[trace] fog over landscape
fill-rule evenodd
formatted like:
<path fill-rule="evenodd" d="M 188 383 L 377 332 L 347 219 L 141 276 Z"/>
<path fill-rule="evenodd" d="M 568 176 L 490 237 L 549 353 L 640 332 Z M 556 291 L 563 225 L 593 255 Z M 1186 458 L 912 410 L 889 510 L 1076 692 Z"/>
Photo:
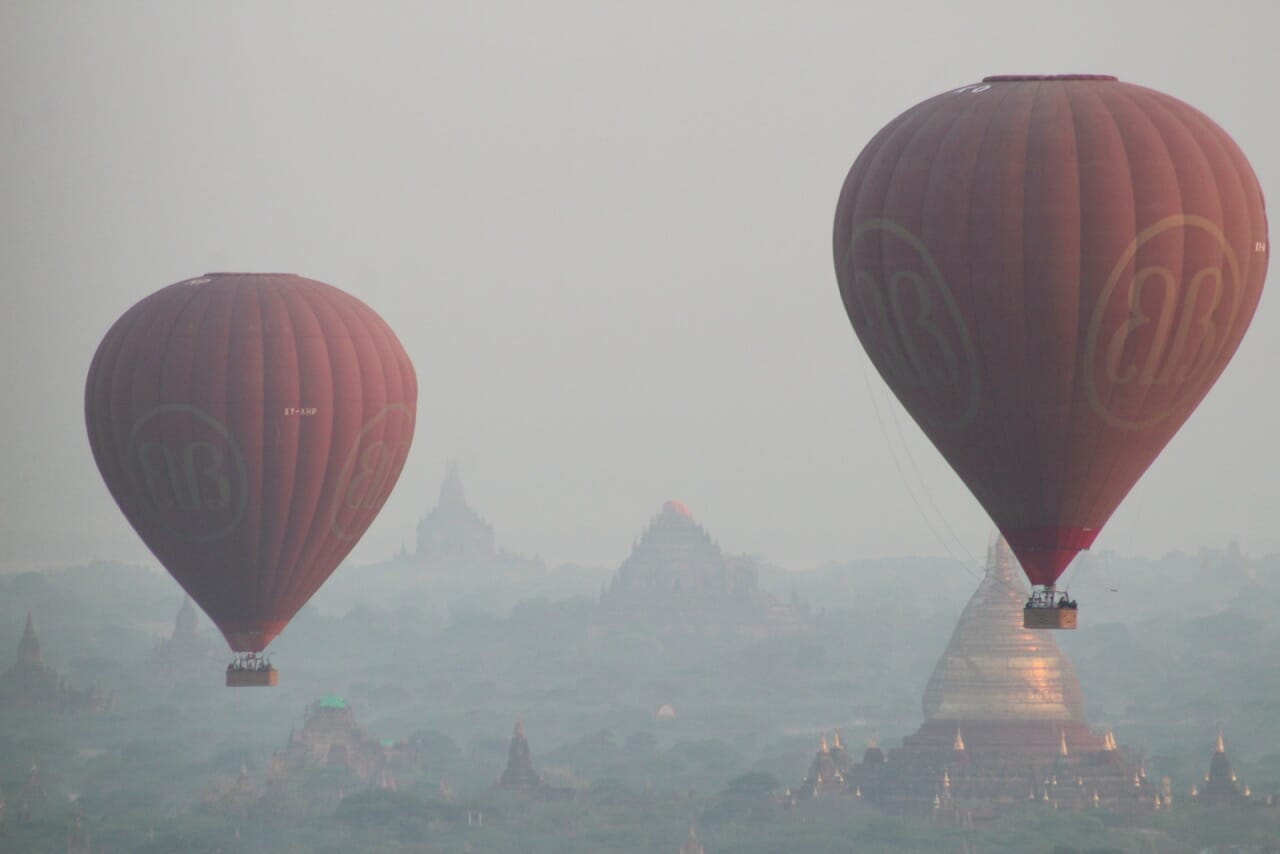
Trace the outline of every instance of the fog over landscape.
<path fill-rule="evenodd" d="M 1 262 L 6 298 L 0 389 L 6 412 L 0 570 L 100 558 L 149 559 L 111 503 L 83 441 L 82 393 L 89 359 L 106 329 L 131 304 L 164 285 L 211 270 L 288 271 L 329 282 L 358 296 L 390 321 L 415 363 L 422 387 L 417 438 L 399 487 L 351 559 L 367 563 L 393 554 L 432 498 L 446 459 L 459 459 L 474 495 L 514 548 L 560 563 L 614 564 L 624 556 L 635 520 L 666 498 L 681 498 L 735 548 L 796 569 L 855 556 L 949 554 L 980 560 L 988 525 L 984 513 L 879 381 L 848 326 L 831 272 L 831 214 L 848 165 L 875 131 L 912 103 L 993 73 L 1098 72 L 1174 94 L 1205 111 L 1238 140 L 1270 196 L 1280 173 L 1276 59 L 1269 37 L 1280 17 L 1271 3 L 1104 4 L 817 4 L 789 11 L 764 5 L 418 4 L 6 4 L 0 10 Z M 1265 295 L 1248 336 L 1219 384 L 1114 516 L 1097 547 L 1150 556 L 1236 540 L 1252 554 L 1280 550 L 1271 514 L 1278 412 L 1269 392 L 1280 318 Z M 932 534 L 923 517 L 944 519 L 960 540 Z"/>
<path fill-rule="evenodd" d="M 1265 291 L 1235 359 L 1062 581 L 1080 607 L 1077 631 L 1029 631 L 1021 621 L 1029 585 L 988 515 L 887 386 L 850 326 L 832 264 L 832 215 L 849 166 L 876 132 L 915 103 L 995 74 L 1107 74 L 1181 98 L 1223 126 L 1249 158 L 1265 196 L 1280 198 L 1280 4 L 1248 2 L 737 3 L 73 2 L 0 2 L 0 592 L 0 852 L 748 852 L 819 851 L 1268 852 L 1280 843 L 1280 533 L 1276 509 L 1280 312 Z M 279 686 L 229 689 L 229 641 L 159 563 L 109 492 L 86 434 L 86 377 L 105 334 L 129 308 L 164 286 L 219 271 L 293 273 L 334 285 L 366 304 L 392 327 L 418 374 L 412 448 L 388 501 L 347 502 L 376 517 L 356 546 L 267 648 Z M 305 550 L 338 531 L 339 500 L 323 525 L 308 522 Z"/>

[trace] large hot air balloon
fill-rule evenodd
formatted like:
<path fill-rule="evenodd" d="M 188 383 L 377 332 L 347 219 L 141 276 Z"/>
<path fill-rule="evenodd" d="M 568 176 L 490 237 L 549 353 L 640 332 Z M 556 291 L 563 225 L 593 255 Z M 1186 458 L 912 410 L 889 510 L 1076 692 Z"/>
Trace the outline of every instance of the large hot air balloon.
<path fill-rule="evenodd" d="M 1103 75 L 993 76 L 924 101 L 893 120 L 861 151 L 844 184 L 834 222 L 834 259 L 843 303 L 863 347 L 887 384 L 998 525 L 1037 590 L 1031 605 L 1058 605 L 1065 598 L 1054 585 L 1077 552 L 1089 546 L 1116 507 L 1205 395 L 1237 349 L 1260 297 L 1267 264 L 1267 227 L 1262 194 L 1250 165 L 1233 140 L 1206 116 L 1175 98 Z M 1074 624 L 1075 612 L 1060 616 L 1027 610 L 1028 623 Z"/>
<path fill-rule="evenodd" d="M 369 307 L 336 287 L 290 274 L 210 274 L 165 287 L 131 307 L 109 330 L 91 362 L 85 393 L 86 424 L 93 455 L 112 496 L 147 546 L 220 629 L 238 656 L 228 669 L 228 684 L 275 684 L 276 673 L 260 654 L 347 555 L 386 501 L 405 463 L 414 431 L 418 382 L 409 359 L 390 327 Z"/>

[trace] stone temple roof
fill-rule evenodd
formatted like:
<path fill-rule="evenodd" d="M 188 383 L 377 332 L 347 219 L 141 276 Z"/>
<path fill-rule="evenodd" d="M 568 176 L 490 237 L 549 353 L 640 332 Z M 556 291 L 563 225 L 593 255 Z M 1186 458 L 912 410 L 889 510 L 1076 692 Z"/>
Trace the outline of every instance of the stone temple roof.
<path fill-rule="evenodd" d="M 938 661 L 922 700 L 925 720 L 1038 721 L 1085 722 L 1082 691 L 1073 668 L 1061 652 L 1051 632 L 1023 629 L 1022 611 L 1028 592 L 1016 560 L 1002 537 L 989 550 L 985 576 L 963 612 L 946 649 Z"/>
<path fill-rule="evenodd" d="M 656 593 L 660 598 L 678 597 L 683 600 L 705 596 L 722 601 L 729 599 L 750 599 L 756 595 L 758 583 L 754 564 L 728 558 L 682 502 L 672 500 L 666 502 L 637 541 L 631 553 L 621 565 L 610 586 L 612 596 L 631 597 Z"/>

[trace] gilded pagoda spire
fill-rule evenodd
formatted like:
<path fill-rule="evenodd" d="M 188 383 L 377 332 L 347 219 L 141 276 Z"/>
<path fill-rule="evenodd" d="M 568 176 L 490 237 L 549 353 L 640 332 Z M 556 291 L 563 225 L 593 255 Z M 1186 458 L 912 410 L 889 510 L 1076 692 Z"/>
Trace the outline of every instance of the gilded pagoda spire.
<path fill-rule="evenodd" d="M 1004 539 L 999 537 L 990 548 L 983 580 L 964 609 L 945 652 L 938 661 L 922 700 L 925 720 L 1032 720 L 1085 722 L 1083 695 L 1073 669 L 1050 634 L 1022 628 L 1022 611 L 1028 592 L 1015 558 Z"/>

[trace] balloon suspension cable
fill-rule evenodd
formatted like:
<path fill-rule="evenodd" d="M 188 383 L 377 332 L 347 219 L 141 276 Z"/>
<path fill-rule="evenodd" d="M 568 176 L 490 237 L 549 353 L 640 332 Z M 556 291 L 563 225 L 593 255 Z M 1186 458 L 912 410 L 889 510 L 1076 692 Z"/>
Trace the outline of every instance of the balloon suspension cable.
<path fill-rule="evenodd" d="M 879 398 L 870 377 L 866 362 L 861 362 L 861 372 L 875 418 L 891 460 L 899 476 L 899 482 L 904 488 L 922 520 L 949 557 L 958 562 L 967 573 L 980 580 L 983 576 L 977 568 L 981 563 L 968 549 L 962 540 L 949 525 L 945 516 L 933 502 L 930 491 L 911 451 L 892 400 L 886 404 L 887 416 L 882 416 Z M 896 446 L 885 423 L 886 418 L 893 426 L 900 448 Z M 907 459 L 914 479 L 909 476 L 899 456 L 899 451 Z M 887 399 L 891 397 L 882 386 L 879 392 Z M 918 495 L 914 485 L 918 485 L 923 499 Z"/>

